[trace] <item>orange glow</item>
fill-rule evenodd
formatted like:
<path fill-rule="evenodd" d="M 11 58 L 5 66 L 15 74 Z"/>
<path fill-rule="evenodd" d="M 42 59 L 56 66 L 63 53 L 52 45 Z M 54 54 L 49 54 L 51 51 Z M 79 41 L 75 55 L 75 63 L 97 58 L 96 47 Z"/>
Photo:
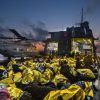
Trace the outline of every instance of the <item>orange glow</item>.
<path fill-rule="evenodd" d="M 36 42 L 38 43 L 35 43 L 36 50 L 39 51 L 44 51 L 45 43 L 40 42 Z"/>

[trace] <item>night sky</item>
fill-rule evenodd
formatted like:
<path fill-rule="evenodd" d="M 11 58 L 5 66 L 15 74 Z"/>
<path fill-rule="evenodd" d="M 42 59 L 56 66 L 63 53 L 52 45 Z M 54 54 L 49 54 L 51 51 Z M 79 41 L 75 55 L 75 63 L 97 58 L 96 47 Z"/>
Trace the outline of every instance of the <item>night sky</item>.
<path fill-rule="evenodd" d="M 61 31 L 66 29 L 66 27 L 76 26 L 75 25 L 75 24 L 80 22 L 81 18 L 81 10 L 83 7 L 84 11 L 84 20 L 85 20 L 89 21 L 90 25 L 90 29 L 91 27 L 95 35 L 99 35 L 100 33 L 100 0 L 0 0 L 0 27 L 7 28 L 14 28 L 20 31 L 20 32 L 24 32 L 27 31 L 27 33 L 31 31 L 30 25 L 31 26 L 33 25 L 43 28 L 48 31 Z"/>

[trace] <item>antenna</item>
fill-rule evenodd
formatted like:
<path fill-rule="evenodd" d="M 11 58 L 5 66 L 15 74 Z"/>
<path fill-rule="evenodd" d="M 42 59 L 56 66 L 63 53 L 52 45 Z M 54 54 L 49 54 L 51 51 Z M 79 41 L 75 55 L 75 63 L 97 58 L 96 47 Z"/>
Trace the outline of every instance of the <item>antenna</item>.
<path fill-rule="evenodd" d="M 74 24 L 77 25 L 81 25 L 82 22 L 83 24 L 83 18 L 84 20 L 83 15 L 83 7 L 81 10 L 81 22 Z"/>
<path fill-rule="evenodd" d="M 83 9 L 82 7 L 81 16 L 81 23 L 83 23 Z"/>

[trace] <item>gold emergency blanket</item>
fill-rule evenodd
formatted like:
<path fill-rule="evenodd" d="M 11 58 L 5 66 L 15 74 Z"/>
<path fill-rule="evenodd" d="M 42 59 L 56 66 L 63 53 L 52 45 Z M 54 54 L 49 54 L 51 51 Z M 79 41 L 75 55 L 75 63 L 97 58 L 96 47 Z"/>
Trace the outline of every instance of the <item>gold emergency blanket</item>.
<path fill-rule="evenodd" d="M 67 89 L 59 90 L 57 90 L 49 92 L 45 98 L 43 99 L 46 100 L 58 100 L 59 96 L 62 97 L 63 100 L 70 100 L 68 99 L 73 100 L 84 100 L 85 98 L 85 93 L 78 85 L 74 84 L 72 85 Z"/>
<path fill-rule="evenodd" d="M 77 70 L 79 73 L 84 75 L 89 78 L 95 78 L 95 76 L 93 72 L 89 69 L 77 69 Z"/>

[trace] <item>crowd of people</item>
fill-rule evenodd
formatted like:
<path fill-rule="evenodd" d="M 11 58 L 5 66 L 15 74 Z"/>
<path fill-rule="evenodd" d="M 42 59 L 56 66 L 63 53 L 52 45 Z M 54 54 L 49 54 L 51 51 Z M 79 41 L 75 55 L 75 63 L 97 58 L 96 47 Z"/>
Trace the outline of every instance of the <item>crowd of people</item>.
<path fill-rule="evenodd" d="M 93 98 L 98 90 L 98 89 L 94 84 L 95 81 L 98 77 L 98 72 L 100 61 L 100 57 L 92 57 L 91 55 L 87 55 L 76 53 L 77 54 L 65 55 L 61 56 L 53 55 L 34 57 L 30 59 L 24 60 L 25 59 L 21 59 L 21 61 L 18 61 L 13 58 L 11 58 L 9 62 L 6 64 L 0 65 L 0 100 L 93 100 Z"/>

